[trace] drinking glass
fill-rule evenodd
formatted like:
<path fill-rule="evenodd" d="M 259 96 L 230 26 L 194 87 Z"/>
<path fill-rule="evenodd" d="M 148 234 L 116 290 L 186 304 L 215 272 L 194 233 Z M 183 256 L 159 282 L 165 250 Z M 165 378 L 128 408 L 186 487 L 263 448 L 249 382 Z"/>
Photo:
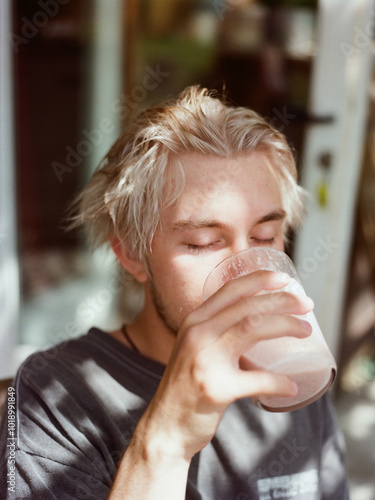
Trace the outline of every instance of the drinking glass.
<path fill-rule="evenodd" d="M 311 403 L 323 395 L 332 384 L 336 376 L 337 366 L 326 342 L 313 312 L 296 317 L 309 322 L 312 328 L 312 334 L 305 338 L 298 338 L 291 336 L 285 336 L 278 338 L 259 341 L 243 355 L 247 360 L 250 369 L 260 369 L 286 375 L 298 385 L 298 391 L 296 395 L 287 397 L 274 395 L 258 395 L 250 399 L 259 407 L 270 412 L 281 412 L 295 410 Z M 284 252 L 268 247 L 255 247 L 234 254 L 227 258 L 216 266 L 207 277 L 203 291 L 203 296 L 205 300 L 219 289 L 228 281 L 251 273 L 257 270 L 265 270 L 288 273 L 291 278 L 290 283 L 280 290 L 259 292 L 263 293 L 273 293 L 281 291 L 285 291 L 300 295 L 306 295 L 292 261 Z"/>

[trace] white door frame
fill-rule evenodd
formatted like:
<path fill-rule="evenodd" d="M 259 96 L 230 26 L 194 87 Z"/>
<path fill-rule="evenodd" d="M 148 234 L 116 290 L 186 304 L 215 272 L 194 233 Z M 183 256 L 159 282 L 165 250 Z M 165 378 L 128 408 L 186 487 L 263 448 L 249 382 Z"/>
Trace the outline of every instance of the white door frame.
<path fill-rule="evenodd" d="M 13 69 L 14 49 L 13 29 L 12 8 L 12 0 L 0 0 L 0 124 L 1 128 L 0 141 L 0 314 L 0 378 L 13 376 L 20 363 L 36 347 L 21 343 L 20 329 L 22 325 L 20 319 L 19 257 L 17 249 L 17 236 L 18 232 L 16 208 L 17 204 L 14 120 L 14 101 L 13 97 L 14 81 Z M 123 49 L 122 22 L 123 0 L 115 0 L 107 3 L 100 0 L 94 0 L 94 36 L 92 42 L 91 66 L 89 99 L 91 112 L 89 130 L 82 129 L 83 136 L 102 137 L 96 146 L 90 159 L 92 165 L 96 165 L 117 136 L 119 130 L 121 117 L 114 104 L 121 96 L 121 53 Z M 99 259 L 93 258 L 92 273 L 106 273 L 107 281 L 111 278 L 102 260 L 97 264 Z M 88 281 L 87 287 L 94 293 L 92 282 Z M 62 328 L 54 317 L 56 331 Z M 99 290 L 103 289 L 103 281 L 97 284 Z M 33 43 L 33 39 L 29 38 L 25 43 Z M 75 320 L 73 309 L 71 323 Z M 96 131 L 106 128 L 101 134 Z M 24 47 L 20 44 L 19 51 Z"/>
<path fill-rule="evenodd" d="M 19 327 L 19 277 L 17 240 L 15 157 L 13 85 L 13 54 L 10 36 L 12 29 L 12 2 L 8 0 L 1 0 L 0 5 L 0 106 L 1 111 L 0 126 L 0 305 L 0 379 L 14 375 L 15 365 L 14 356 Z"/>
<path fill-rule="evenodd" d="M 366 122 L 370 80 L 372 72 L 371 42 L 375 29 L 375 8 L 373 0 L 320 0 L 318 16 L 318 52 L 314 61 L 309 113 L 313 115 L 330 115 L 334 118 L 331 123 L 311 125 L 307 131 L 304 151 L 301 182 L 311 195 L 307 202 L 307 215 L 296 239 L 294 258 L 307 292 L 315 300 L 315 312 L 328 342 L 335 356 L 339 355 L 341 329 L 352 242 L 357 190 L 361 167 Z M 323 208 L 319 201 L 318 190 L 319 185 L 327 190 L 327 205 Z M 323 166 L 322 157 L 329 166 Z"/>

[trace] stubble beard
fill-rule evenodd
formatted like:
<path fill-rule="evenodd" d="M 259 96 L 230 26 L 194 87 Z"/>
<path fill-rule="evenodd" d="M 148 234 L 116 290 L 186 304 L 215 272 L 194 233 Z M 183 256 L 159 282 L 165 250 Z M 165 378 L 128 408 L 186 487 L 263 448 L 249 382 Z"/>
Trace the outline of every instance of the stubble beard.
<path fill-rule="evenodd" d="M 159 317 L 167 328 L 172 332 L 174 336 L 177 336 L 180 326 L 173 320 L 168 312 L 167 307 L 165 304 L 161 294 L 157 288 L 155 284 L 154 280 L 152 276 L 150 276 L 150 285 L 151 297 L 157 313 Z"/>

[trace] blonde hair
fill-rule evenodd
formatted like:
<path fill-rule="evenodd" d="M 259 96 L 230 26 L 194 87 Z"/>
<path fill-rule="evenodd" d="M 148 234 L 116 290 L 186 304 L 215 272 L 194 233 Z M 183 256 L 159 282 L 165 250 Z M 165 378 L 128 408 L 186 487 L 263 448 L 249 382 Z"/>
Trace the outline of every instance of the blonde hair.
<path fill-rule="evenodd" d="M 184 183 L 183 171 L 178 159 L 179 155 L 192 152 L 223 157 L 231 157 L 237 154 L 261 150 L 268 156 L 280 184 L 283 207 L 286 212 L 285 233 L 299 223 L 303 211 L 302 190 L 297 184 L 297 175 L 294 157 L 284 135 L 272 127 L 258 114 L 246 108 L 229 106 L 206 89 L 194 86 L 185 89 L 177 99 L 142 111 L 126 131 L 122 133 L 102 161 L 90 182 L 76 201 L 79 210 L 72 220 L 73 227 L 82 224 L 87 226 L 95 247 L 117 238 L 125 243 L 129 253 L 144 261 L 151 248 L 152 240 L 164 208 L 171 205 L 183 191 Z M 168 169 L 173 169 L 177 182 L 169 183 Z"/>

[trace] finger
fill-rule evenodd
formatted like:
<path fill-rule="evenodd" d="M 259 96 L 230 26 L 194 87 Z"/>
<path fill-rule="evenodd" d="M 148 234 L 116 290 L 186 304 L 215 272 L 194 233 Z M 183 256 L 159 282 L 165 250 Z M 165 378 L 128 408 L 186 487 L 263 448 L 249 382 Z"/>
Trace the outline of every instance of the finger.
<path fill-rule="evenodd" d="M 242 371 L 238 369 L 227 375 L 225 379 L 220 379 L 220 391 L 215 392 L 215 400 L 221 403 L 227 404 L 235 400 L 246 397 L 252 397 L 260 395 L 294 396 L 298 391 L 297 385 L 285 375 L 277 374 L 263 370 Z"/>
<path fill-rule="evenodd" d="M 305 295 L 298 295 L 288 292 L 281 291 L 283 292 L 266 293 L 261 295 L 257 295 L 253 297 L 246 297 L 238 302 L 238 312 L 247 308 L 248 314 L 286 314 L 303 315 L 311 311 L 314 307 L 314 303 L 311 298 L 310 298 Z"/>
<path fill-rule="evenodd" d="M 271 316 L 249 316 L 240 321 L 236 326 L 226 331 L 222 336 L 220 340 L 226 345 L 226 349 L 233 354 L 241 354 L 260 341 L 284 337 L 306 338 L 312 333 L 312 327 L 308 322 L 292 316 L 284 315 L 273 315 Z"/>
<path fill-rule="evenodd" d="M 304 338 L 310 335 L 312 331 L 310 323 L 302 319 L 287 315 L 273 315 L 271 316 L 254 316 L 245 318 L 236 326 L 236 330 L 239 336 L 250 343 L 255 343 L 259 341 L 288 336 L 300 338 Z"/>
<path fill-rule="evenodd" d="M 231 280 L 226 283 L 216 292 L 203 303 L 193 314 L 197 322 L 204 321 L 211 317 L 224 308 L 229 306 L 242 298 L 255 295 L 263 290 L 277 290 L 286 286 L 290 282 L 290 277 L 285 273 L 279 273 L 261 270 L 242 277 Z"/>
<path fill-rule="evenodd" d="M 216 315 L 204 322 L 204 328 L 207 336 L 218 337 L 231 328 L 236 325 L 240 326 L 246 335 L 251 335 L 251 327 L 257 328 L 266 316 L 273 315 L 280 316 L 290 314 L 300 315 L 304 314 L 313 308 L 313 304 L 312 300 L 305 296 L 299 296 L 286 292 L 280 292 L 248 297 L 245 297 L 221 310 Z M 280 335 L 286 334 L 282 330 Z"/>
<path fill-rule="evenodd" d="M 251 397 L 260 395 L 295 396 L 298 391 L 298 385 L 285 375 L 276 374 L 261 370 L 255 370 L 253 371 L 239 371 L 238 382 L 236 385 L 238 393 L 242 395 L 237 397 Z"/>

